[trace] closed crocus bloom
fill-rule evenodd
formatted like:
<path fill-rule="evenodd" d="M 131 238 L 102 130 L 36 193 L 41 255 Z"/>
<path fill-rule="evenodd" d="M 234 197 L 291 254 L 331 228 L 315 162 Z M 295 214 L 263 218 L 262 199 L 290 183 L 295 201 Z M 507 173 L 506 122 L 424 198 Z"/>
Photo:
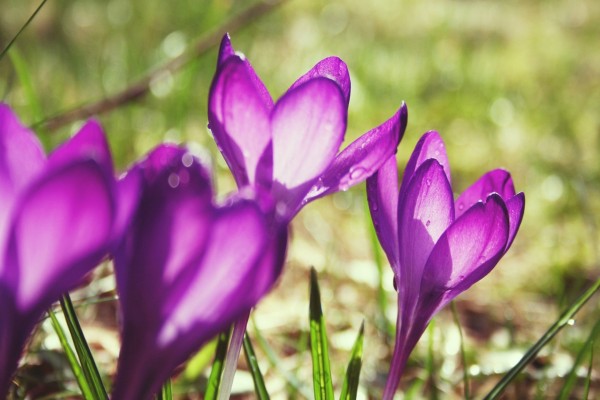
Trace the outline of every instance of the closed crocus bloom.
<path fill-rule="evenodd" d="M 115 267 L 122 314 L 122 342 L 113 400 L 149 399 L 171 375 L 174 369 L 209 340 L 249 311 L 271 287 L 279 275 L 285 255 L 287 240 L 285 227 L 273 228 L 258 204 L 264 202 L 231 197 L 224 206 L 213 205 L 211 184 L 207 170 L 186 149 L 166 144 L 158 147 L 129 171 L 142 177 L 141 197 L 133 222 L 115 256 Z"/>
<path fill-rule="evenodd" d="M 392 399 L 409 356 L 434 314 L 459 294 L 488 274 L 511 246 L 522 219 L 524 208 L 524 193 L 516 194 L 510 174 L 502 169 L 486 173 L 454 201 L 450 178 L 450 170 L 443 142 L 437 132 L 428 132 L 419 141 L 407 165 L 399 191 L 395 156 L 391 157 L 367 182 L 367 192 L 372 219 L 381 244 L 392 266 L 398 291 L 398 313 L 395 349 L 383 399 Z"/>
<path fill-rule="evenodd" d="M 361 182 L 377 170 L 385 160 L 395 153 L 406 126 L 407 110 L 404 104 L 390 119 L 363 135 L 338 154 L 339 148 L 344 139 L 347 122 L 347 112 L 350 93 L 350 80 L 347 67 L 343 61 L 335 57 L 326 58 L 297 80 L 275 104 L 268 91 L 244 56 L 234 52 L 227 34 L 221 44 L 216 72 L 209 95 L 209 127 L 239 186 L 259 186 L 271 192 L 277 204 L 278 217 L 288 222 L 307 202 Z"/>
<path fill-rule="evenodd" d="M 114 181 L 111 157 L 103 132 L 96 122 L 89 122 L 72 138 L 46 157 L 35 135 L 23 126 L 7 105 L 0 103 L 0 254 L 2 258 L 0 265 L 0 398 L 4 398 L 25 342 L 42 314 L 59 296 L 79 283 L 85 274 L 98 264 L 111 248 L 127 221 L 128 210 L 135 202 L 136 192 L 130 187 Z"/>

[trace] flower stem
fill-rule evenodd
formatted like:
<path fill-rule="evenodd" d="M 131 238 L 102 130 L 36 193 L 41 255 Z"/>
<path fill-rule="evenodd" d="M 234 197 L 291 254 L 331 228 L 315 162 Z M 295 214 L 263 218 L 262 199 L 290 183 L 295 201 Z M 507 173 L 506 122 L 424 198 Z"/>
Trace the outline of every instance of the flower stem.
<path fill-rule="evenodd" d="M 535 357 L 542 348 L 553 339 L 560 330 L 569 324 L 572 318 L 595 293 L 600 287 L 600 277 L 586 292 L 575 301 L 545 333 L 527 352 L 522 358 L 498 383 L 483 400 L 492 400 L 498 398 L 510 383 Z"/>
<path fill-rule="evenodd" d="M 393 400 L 396 391 L 408 359 L 410 352 L 405 345 L 406 332 L 402 330 L 400 310 L 399 309 L 396 327 L 397 330 L 394 351 L 392 357 L 390 369 L 382 398 L 382 400 Z"/>
<path fill-rule="evenodd" d="M 246 312 L 239 320 L 234 323 L 229 346 L 226 356 L 224 370 L 221 384 L 221 388 L 218 396 L 218 400 L 225 400 L 229 399 L 233 381 L 245 333 L 250 313 L 250 311 Z"/>

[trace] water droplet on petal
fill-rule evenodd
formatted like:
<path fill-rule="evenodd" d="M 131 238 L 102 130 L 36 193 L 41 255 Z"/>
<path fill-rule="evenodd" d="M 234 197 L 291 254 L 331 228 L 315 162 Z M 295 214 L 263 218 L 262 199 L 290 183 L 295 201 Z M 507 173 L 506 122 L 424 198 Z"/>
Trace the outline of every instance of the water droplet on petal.
<path fill-rule="evenodd" d="M 427 220 L 425 225 L 427 226 L 425 227 L 429 227 L 431 223 L 431 221 L 429 220 Z"/>
<path fill-rule="evenodd" d="M 352 167 L 350 170 L 350 174 L 349 176 L 350 180 L 355 181 L 361 179 L 367 172 L 367 171 L 364 167 L 358 166 L 356 167 Z"/>
<path fill-rule="evenodd" d="M 171 173 L 168 177 L 168 183 L 171 188 L 176 188 L 178 187 L 180 183 L 180 179 L 179 175 L 175 173 Z"/>
<path fill-rule="evenodd" d="M 432 184 L 432 183 L 431 179 L 426 179 L 426 182 L 427 186 L 431 186 Z"/>
<path fill-rule="evenodd" d="M 187 153 L 183 155 L 181 160 L 183 165 L 187 168 L 188 168 L 192 165 L 194 161 L 194 157 L 191 154 Z"/>

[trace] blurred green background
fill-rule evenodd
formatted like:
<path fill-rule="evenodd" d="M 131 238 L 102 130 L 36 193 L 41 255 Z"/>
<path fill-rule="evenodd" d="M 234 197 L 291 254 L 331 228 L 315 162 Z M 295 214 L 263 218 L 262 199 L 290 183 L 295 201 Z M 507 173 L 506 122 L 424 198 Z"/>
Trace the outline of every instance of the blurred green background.
<path fill-rule="evenodd" d="M 512 173 L 517 190 L 526 192 L 527 203 L 523 224 L 513 247 L 491 275 L 457 300 L 475 394 L 482 395 L 537 337 L 557 318 L 561 311 L 599 276 L 600 164 L 597 159 L 600 143 L 600 2 L 593 0 L 477 1 L 473 0 L 371 1 L 290 0 L 260 8 L 231 34 L 235 48 L 247 55 L 275 99 L 299 76 L 324 57 L 335 54 L 347 62 L 353 81 L 346 143 L 388 118 L 404 99 L 409 107 L 409 125 L 398 152 L 401 168 L 423 131 L 438 130 L 446 141 L 456 194 L 489 169 L 504 167 Z M 48 118 L 119 93 L 213 34 L 222 35 L 224 23 L 256 2 L 245 1 L 49 0 L 0 64 L 0 97 L 12 106 L 26 124 L 33 125 L 50 149 L 74 132 L 82 121 L 71 122 L 61 127 L 48 126 Z M 339 386 L 351 343 L 363 317 L 367 320 L 366 355 L 360 397 L 377 397 L 385 379 L 392 343 L 381 326 L 377 296 L 378 276 L 369 235 L 370 226 L 364 202 L 363 184 L 310 205 L 296 218 L 288 265 L 280 284 L 258 308 L 255 322 L 281 359 L 277 367 L 265 365 L 275 399 L 292 397 L 288 382 L 279 370 L 291 371 L 310 389 L 309 355 L 298 351 L 306 339 L 308 268 L 313 264 L 320 273 L 324 307 L 330 327 L 335 381 Z M 186 142 L 213 164 L 220 196 L 235 187 L 207 129 L 207 96 L 216 61 L 216 41 L 208 40 L 213 46 L 177 71 L 153 74 L 148 95 L 112 108 L 98 116 L 107 132 L 120 170 L 163 140 Z M 456 326 L 446 309 L 417 349 L 402 385 L 407 397 L 461 398 L 462 368 L 456 354 Z M 554 398 L 578 351 L 600 314 L 596 296 L 513 388 L 506 398 Z M 0 48 L 4 48 L 37 7 L 39 1 L 3 0 L 0 6 Z M 389 322 L 395 321 L 395 294 L 386 264 L 384 287 Z M 600 368 L 592 374 L 593 391 L 599 394 Z M 85 314 L 93 326 L 99 311 L 92 307 Z M 237 385 L 243 393 L 242 374 Z"/>

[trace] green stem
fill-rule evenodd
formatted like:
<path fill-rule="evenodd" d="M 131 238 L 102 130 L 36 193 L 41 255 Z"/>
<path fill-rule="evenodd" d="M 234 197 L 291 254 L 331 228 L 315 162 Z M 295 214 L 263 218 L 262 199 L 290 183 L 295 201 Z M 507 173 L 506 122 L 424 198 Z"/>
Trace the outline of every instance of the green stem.
<path fill-rule="evenodd" d="M 527 352 L 522 358 L 498 383 L 483 400 L 492 400 L 499 397 L 510 383 L 535 357 L 542 348 L 553 339 L 556 334 L 566 326 L 569 325 L 571 320 L 575 315 L 595 293 L 600 287 L 600 279 L 598 279 L 586 292 L 575 301 L 545 333 Z"/>
<path fill-rule="evenodd" d="M 60 302 L 66 321 L 82 366 L 83 371 L 93 392 L 95 399 L 103 400 L 107 400 L 108 396 L 105 389 L 99 372 L 76 315 L 72 302 L 68 293 L 65 293 L 61 299 Z"/>
<path fill-rule="evenodd" d="M 225 360 L 224 368 L 218 398 L 220 400 L 226 400 L 230 398 L 232 386 L 238 362 L 243 340 L 245 334 L 248 321 L 251 312 L 249 311 L 233 324 L 233 326 L 229 345 Z"/>

